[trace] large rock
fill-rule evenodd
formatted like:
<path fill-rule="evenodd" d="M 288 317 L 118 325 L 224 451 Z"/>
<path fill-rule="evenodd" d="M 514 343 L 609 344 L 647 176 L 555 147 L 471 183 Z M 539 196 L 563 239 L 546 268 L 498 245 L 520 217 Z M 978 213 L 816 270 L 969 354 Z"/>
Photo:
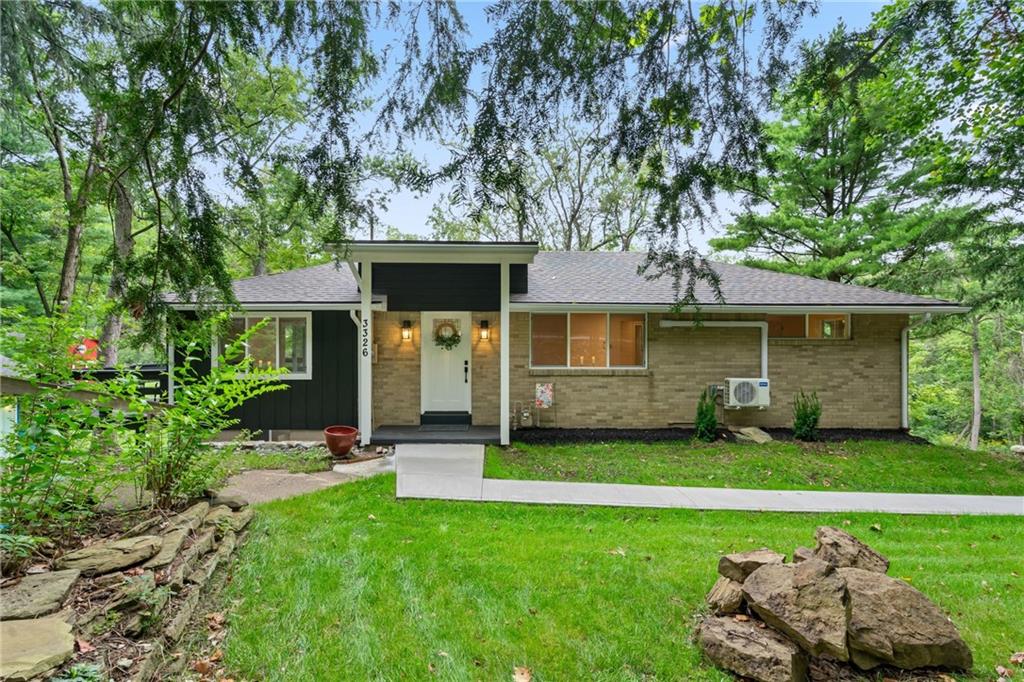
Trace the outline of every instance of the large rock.
<path fill-rule="evenodd" d="M 65 570 L 26 575 L 16 586 L 0 591 L 0 620 L 36 618 L 59 610 L 64 600 L 80 573 L 77 569 Z"/>
<path fill-rule="evenodd" d="M 706 655 L 712 662 L 741 676 L 761 682 L 804 682 L 807 678 L 807 658 L 805 653 L 782 635 L 768 627 L 762 627 L 753 620 L 738 621 L 731 617 L 707 616 L 698 627 L 697 634 L 698 641 Z"/>
<path fill-rule="evenodd" d="M 719 614 L 731 614 L 739 612 L 743 603 L 742 585 L 728 578 L 720 577 L 706 596 L 706 600 L 714 613 Z"/>
<path fill-rule="evenodd" d="M 210 500 L 211 506 L 226 506 L 236 511 L 248 506 L 248 501 L 241 496 L 228 494 L 218 493 Z"/>
<path fill-rule="evenodd" d="M 877 572 L 855 568 L 840 568 L 837 572 L 845 579 L 849 601 L 848 640 L 852 662 L 862 669 L 869 670 L 883 663 L 902 668 L 936 667 L 968 669 L 972 666 L 972 654 L 953 624 L 936 605 L 920 592 L 906 583 Z"/>
<path fill-rule="evenodd" d="M 210 509 L 210 504 L 204 500 L 191 506 L 182 512 L 169 519 L 169 528 L 184 529 L 192 530 L 199 526 L 206 516 Z"/>
<path fill-rule="evenodd" d="M 60 665 L 70 658 L 74 652 L 74 639 L 70 625 L 61 618 L 53 617 L 36 619 L 0 621 L 0 678 L 9 682 L 20 682 L 34 678 Z"/>
<path fill-rule="evenodd" d="M 802 546 L 795 549 L 792 555 L 792 563 L 799 563 L 815 557 L 814 550 Z"/>
<path fill-rule="evenodd" d="M 841 661 L 850 659 L 846 641 L 846 605 L 844 580 L 831 565 L 816 559 L 810 559 L 797 564 L 767 564 L 754 571 L 743 584 L 744 597 L 752 609 L 767 623 L 780 631 L 813 656 L 827 655 Z"/>
<path fill-rule="evenodd" d="M 755 570 L 766 564 L 780 564 L 784 561 L 785 556 L 766 548 L 763 548 L 746 552 L 729 554 L 719 558 L 718 573 L 722 576 L 741 583 Z"/>
<path fill-rule="evenodd" d="M 58 568 L 71 568 L 80 570 L 86 576 L 102 574 L 130 566 L 150 558 L 158 552 L 162 545 L 162 539 L 158 536 L 139 536 L 123 539 L 98 543 L 65 555 L 57 561 Z"/>
<path fill-rule="evenodd" d="M 814 551 L 816 558 L 827 562 L 838 568 L 852 567 L 886 574 L 889 564 L 888 559 L 848 533 L 835 527 L 822 526 L 817 529 L 816 534 L 817 544 Z"/>
<path fill-rule="evenodd" d="M 143 566 L 145 568 L 161 568 L 168 565 L 173 562 L 178 555 L 183 544 L 191 531 L 186 527 L 174 529 L 162 536 L 162 543 L 159 552 L 149 559 Z"/>

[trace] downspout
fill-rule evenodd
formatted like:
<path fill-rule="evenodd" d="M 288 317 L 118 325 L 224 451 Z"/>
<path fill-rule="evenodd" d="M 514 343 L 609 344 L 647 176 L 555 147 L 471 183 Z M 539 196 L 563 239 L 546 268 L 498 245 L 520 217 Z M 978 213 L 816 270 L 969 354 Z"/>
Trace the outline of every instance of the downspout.
<path fill-rule="evenodd" d="M 909 336 L 910 330 L 918 326 L 928 323 L 931 319 L 932 313 L 925 313 L 923 317 L 910 324 L 905 325 L 901 330 L 901 429 L 905 430 L 909 430 Z"/>

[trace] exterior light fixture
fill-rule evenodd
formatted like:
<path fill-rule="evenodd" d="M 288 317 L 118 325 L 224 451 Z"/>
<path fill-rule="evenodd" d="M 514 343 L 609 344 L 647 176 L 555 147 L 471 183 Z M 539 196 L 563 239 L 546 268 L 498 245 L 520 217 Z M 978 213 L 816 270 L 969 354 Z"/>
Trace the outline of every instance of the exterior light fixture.
<path fill-rule="evenodd" d="M 482 320 L 480 323 L 480 340 L 489 340 L 490 336 L 489 321 L 487 320 Z"/>
<path fill-rule="evenodd" d="M 412 335 L 411 322 L 410 320 L 403 320 L 402 323 L 401 337 L 403 341 L 410 340 Z"/>

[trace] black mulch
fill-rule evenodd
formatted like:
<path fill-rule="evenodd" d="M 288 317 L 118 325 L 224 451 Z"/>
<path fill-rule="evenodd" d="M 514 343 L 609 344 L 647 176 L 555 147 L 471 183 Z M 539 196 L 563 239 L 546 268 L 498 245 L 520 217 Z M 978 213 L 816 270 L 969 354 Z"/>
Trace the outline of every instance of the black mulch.
<path fill-rule="evenodd" d="M 689 428 L 631 429 L 602 428 L 598 429 L 546 428 L 529 428 L 513 431 L 511 440 L 528 444 L 543 444 L 550 445 L 593 442 L 624 441 L 652 443 L 657 442 L 687 440 L 693 439 L 694 430 Z M 927 444 L 926 440 L 897 429 L 820 429 L 817 442 L 838 442 L 852 440 L 879 440 L 895 442 Z M 765 428 L 775 440 L 786 441 L 795 440 L 790 429 L 782 428 Z M 734 442 L 735 436 L 728 430 L 719 429 L 719 439 Z"/>

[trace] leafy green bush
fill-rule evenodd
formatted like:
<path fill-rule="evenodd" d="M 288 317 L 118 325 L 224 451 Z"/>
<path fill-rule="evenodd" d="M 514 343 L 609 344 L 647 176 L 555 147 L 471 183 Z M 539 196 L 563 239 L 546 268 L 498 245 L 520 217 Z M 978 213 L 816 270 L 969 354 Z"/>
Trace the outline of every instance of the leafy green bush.
<path fill-rule="evenodd" d="M 13 362 L 12 372 L 30 385 L 30 390 L 18 396 L 5 391 L 2 400 L 5 406 L 17 405 L 19 420 L 0 443 L 4 456 L 0 476 L 0 514 L 12 534 L 25 534 L 58 532 L 90 511 L 95 500 L 117 485 L 124 475 L 117 465 L 119 435 L 124 429 L 126 414 L 114 409 L 119 401 L 111 387 L 82 380 L 76 376 L 74 369 L 90 364 L 71 356 L 67 349 L 80 343 L 85 334 L 77 312 L 57 313 L 49 317 L 30 317 L 18 311 L 4 310 L 4 333 L 0 334 L 0 351 Z"/>
<path fill-rule="evenodd" d="M 793 410 L 794 414 L 793 431 L 795 438 L 806 441 L 814 441 L 817 437 L 817 431 L 822 409 L 820 401 L 815 392 L 808 395 L 802 391 L 795 397 Z"/>
<path fill-rule="evenodd" d="M 716 439 L 718 426 L 716 404 L 714 395 L 705 390 L 701 394 L 698 403 L 695 424 L 695 437 L 700 440 L 707 442 L 712 442 Z"/>
<path fill-rule="evenodd" d="M 168 407 L 152 409 L 140 427 L 132 433 L 132 445 L 126 447 L 133 457 L 140 487 L 152 492 L 156 506 L 171 507 L 177 502 L 200 495 L 219 479 L 222 462 L 231 452 L 211 447 L 209 443 L 222 431 L 236 426 L 239 420 L 231 415 L 232 411 L 251 398 L 288 387 L 275 378 L 284 370 L 258 367 L 244 352 L 247 340 L 264 326 L 265 322 L 253 326 L 225 347 L 216 366 L 210 366 L 203 362 L 212 332 L 211 324 L 202 324 L 194 330 L 174 368 L 174 404 Z M 124 384 L 132 392 L 125 396 L 135 405 L 134 412 L 145 408 L 145 402 L 139 391 L 140 385 L 138 381 Z"/>

